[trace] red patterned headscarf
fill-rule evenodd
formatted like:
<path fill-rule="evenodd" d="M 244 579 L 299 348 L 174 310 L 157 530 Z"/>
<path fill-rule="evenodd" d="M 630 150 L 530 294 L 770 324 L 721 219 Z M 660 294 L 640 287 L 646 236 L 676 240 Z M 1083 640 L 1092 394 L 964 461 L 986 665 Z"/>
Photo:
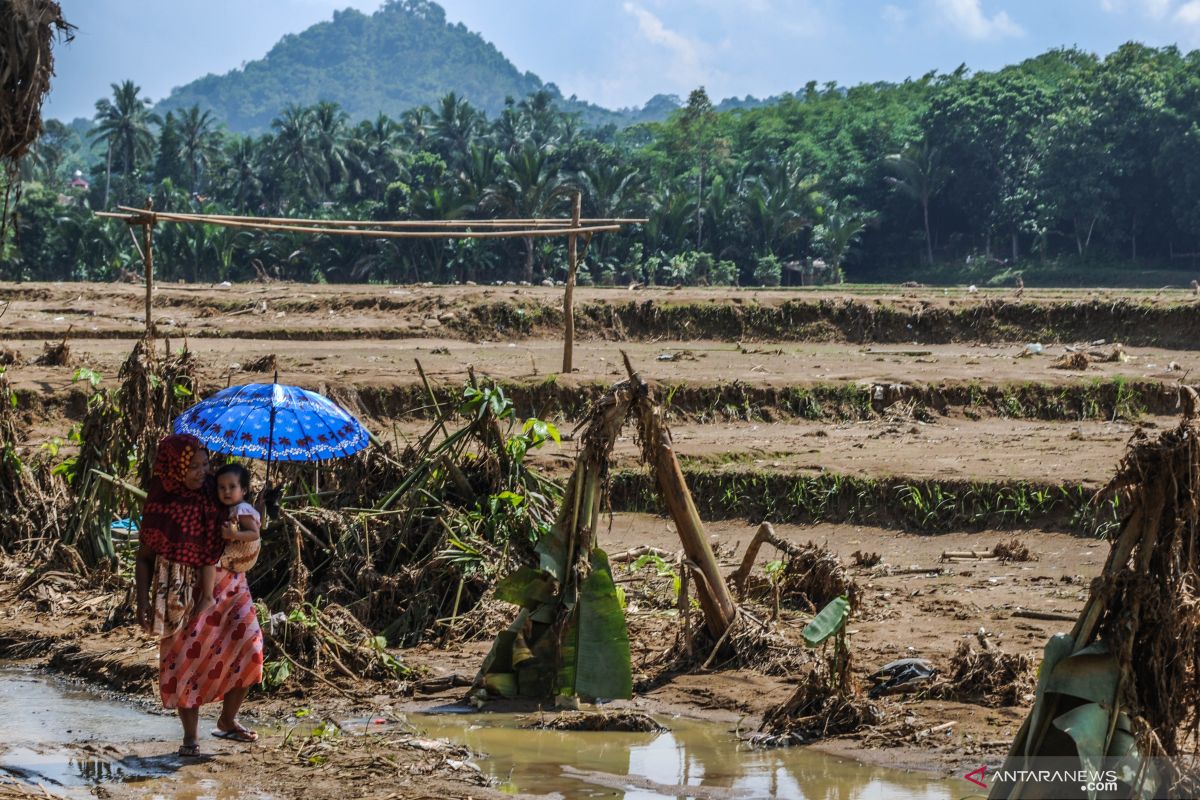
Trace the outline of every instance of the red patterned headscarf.
<path fill-rule="evenodd" d="M 196 567 L 215 564 L 222 553 L 224 544 L 220 531 L 223 515 L 212 491 L 211 480 L 198 490 L 188 490 L 185 482 L 194 454 L 203 449 L 203 445 L 196 437 L 189 435 L 168 435 L 158 443 L 151 485 L 144 508 L 140 536 L 143 542 L 158 555 L 170 561 Z"/>

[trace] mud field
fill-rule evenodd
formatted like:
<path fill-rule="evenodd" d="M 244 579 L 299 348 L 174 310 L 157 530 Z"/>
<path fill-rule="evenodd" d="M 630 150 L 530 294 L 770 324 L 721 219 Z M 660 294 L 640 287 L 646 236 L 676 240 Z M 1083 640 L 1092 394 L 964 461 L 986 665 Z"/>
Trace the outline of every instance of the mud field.
<path fill-rule="evenodd" d="M 550 419 L 565 436 L 530 453 L 529 464 L 560 481 L 573 467 L 577 444 L 571 434 L 593 400 L 625 375 L 620 353 L 663 392 L 676 451 L 724 571 L 733 572 L 758 524 L 767 519 L 788 543 L 824 545 L 858 590 L 849 638 L 858 680 L 895 658 L 925 657 L 946 677 L 963 646 L 1026 657 L 1028 670 L 1006 685 L 968 694 L 934 689 L 887 696 L 882 724 L 806 747 L 942 782 L 913 796 L 950 797 L 969 793 L 961 774 L 1004 753 L 1033 700 L 1031 676 L 1048 636 L 1070 627 L 1109 551 L 1101 532 L 1111 512 L 1087 503 L 1112 476 L 1131 436 L 1175 424 L 1180 383 L 1195 384 L 1200 367 L 1200 299 L 1186 291 L 988 290 L 871 287 L 787 292 L 651 288 L 577 291 L 576 371 L 561 374 L 561 290 L 539 287 L 321 286 L 268 284 L 229 287 L 161 286 L 154 299 L 162 352 L 187 347 L 196 358 L 196 394 L 202 397 L 233 383 L 281 381 L 328 393 L 360 417 L 377 437 L 401 450 L 428 430 L 434 407 L 459 402 L 470 366 L 512 398 L 517 416 Z M 249 751 L 213 739 L 201 764 L 177 764 L 170 737 L 132 736 L 128 723 L 93 740 L 42 748 L 94 766 L 101 777 L 78 784 L 108 797 L 329 797 L 333 796 L 404 797 L 572 796 L 571 789 L 518 771 L 497 777 L 466 740 L 421 719 L 421 712 L 461 703 L 468 691 L 448 676 L 473 679 L 496 631 L 513 615 L 487 596 L 464 617 L 475 627 L 392 652 L 415 672 L 404 682 L 299 682 L 252 695 L 246 709 L 268 735 Z M 140 286 L 84 284 L 0 284 L 0 361 L 13 392 L 19 457 L 65 458 L 75 452 L 68 432 L 86 416 L 91 382 L 112 383 L 145 324 Z M 131 627 L 106 622 L 123 601 L 127 577 L 62 577 L 17 595 L 29 565 L 12 555 L 4 565 L 0 652 L 11 668 L 80 679 L 143 702 L 153 701 L 157 651 Z M 631 559 L 613 567 L 624 593 L 634 662 L 635 698 L 615 706 L 710 724 L 725 735 L 749 732 L 795 689 L 795 671 L 777 663 L 674 671 L 662 667 L 682 623 L 671 601 L 670 576 L 630 568 Z M 610 480 L 611 518 L 602 522 L 599 543 L 610 555 L 648 548 L 674 554 L 680 542 L 653 489 L 631 426 L 616 443 Z M 759 590 L 753 606 L 794 643 L 814 610 Z M 0 749 L 0 796 L 40 796 L 31 757 L 11 755 L 14 745 Z M 668 782 L 626 784 L 640 796 L 752 797 L 715 773 L 694 794 Z M 365 733 L 324 736 L 313 720 L 360 720 Z M 988 550 L 1016 541 L 1018 556 L 965 558 L 945 554 Z M 761 590 L 778 551 L 766 545 L 753 572 Z M 592 777 L 595 796 L 623 796 L 611 778 Z M 536 713 L 536 708 L 501 703 L 490 710 Z"/>

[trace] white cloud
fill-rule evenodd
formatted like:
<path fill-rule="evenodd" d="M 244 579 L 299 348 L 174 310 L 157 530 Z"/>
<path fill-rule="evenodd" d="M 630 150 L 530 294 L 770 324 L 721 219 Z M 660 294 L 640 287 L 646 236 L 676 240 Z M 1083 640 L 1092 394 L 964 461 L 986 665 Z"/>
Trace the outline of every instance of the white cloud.
<path fill-rule="evenodd" d="M 894 4 L 886 4 L 881 11 L 881 16 L 884 21 L 893 26 L 898 28 L 903 26 L 906 22 L 909 15 L 908 11 Z"/>
<path fill-rule="evenodd" d="M 1110 13 L 1121 13 L 1131 8 L 1141 11 L 1145 16 L 1155 19 L 1161 19 L 1167 16 L 1175 0 L 1100 0 L 1100 5 L 1103 10 Z M 1189 2 L 1185 6 L 1194 4 Z"/>
<path fill-rule="evenodd" d="M 1174 15 L 1174 19 L 1178 22 L 1190 26 L 1196 26 L 1200 25 L 1200 0 L 1190 0 L 1177 9 Z"/>
<path fill-rule="evenodd" d="M 989 18 L 984 12 L 981 6 L 981 0 L 935 0 L 935 5 L 944 21 L 957 31 L 969 38 L 979 40 L 995 39 L 1013 36 L 1023 36 L 1025 31 L 1008 16 L 1007 12 L 999 11 Z"/>
<path fill-rule="evenodd" d="M 632 2 L 625 2 L 623 6 L 624 11 L 636 19 L 639 32 L 646 40 L 667 50 L 672 55 L 667 73 L 675 82 L 694 86 L 704 82 L 705 71 L 702 64 L 702 55 L 705 45 L 665 26 L 661 19 L 646 9 Z"/>

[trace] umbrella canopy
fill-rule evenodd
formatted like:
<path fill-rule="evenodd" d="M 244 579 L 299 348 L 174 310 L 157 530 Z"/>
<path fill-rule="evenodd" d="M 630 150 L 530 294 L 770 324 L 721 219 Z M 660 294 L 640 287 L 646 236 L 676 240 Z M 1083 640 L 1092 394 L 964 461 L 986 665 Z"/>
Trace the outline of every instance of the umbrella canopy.
<path fill-rule="evenodd" d="M 355 418 L 326 397 L 297 387 L 273 383 L 231 386 L 188 409 L 175 420 L 174 432 L 194 435 L 215 452 L 269 461 L 311 462 L 348 456 L 365 448 L 369 442 L 368 432 Z"/>

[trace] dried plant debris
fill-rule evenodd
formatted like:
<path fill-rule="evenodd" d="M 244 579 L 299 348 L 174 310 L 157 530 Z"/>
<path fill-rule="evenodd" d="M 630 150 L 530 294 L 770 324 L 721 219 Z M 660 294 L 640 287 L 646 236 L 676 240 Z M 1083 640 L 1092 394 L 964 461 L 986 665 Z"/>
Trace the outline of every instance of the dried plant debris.
<path fill-rule="evenodd" d="M 1067 353 L 1055 360 L 1050 366 L 1055 369 L 1079 371 L 1087 370 L 1090 364 L 1090 360 L 1086 354 L 1077 351 Z"/>
<path fill-rule="evenodd" d="M 845 690 L 832 680 L 822 664 L 809 670 L 801 679 L 797 688 L 790 698 L 767 713 L 754 741 L 759 744 L 769 746 L 800 744 L 851 733 L 880 724 L 885 718 L 884 708 L 853 689 Z"/>
<path fill-rule="evenodd" d="M 870 568 L 878 565 L 882 559 L 880 554 L 876 552 L 865 552 L 857 549 L 851 556 L 854 566 L 862 568 Z"/>
<path fill-rule="evenodd" d="M 277 370 L 277 360 L 275 354 L 268 354 L 242 363 L 241 368 L 242 372 L 254 372 L 269 373 Z"/>
<path fill-rule="evenodd" d="M 933 693 L 944 697 L 996 707 L 1024 705 L 1032 699 L 1036 681 L 1035 661 L 1029 655 L 1004 652 L 992 645 L 985 649 L 976 650 L 969 641 L 961 641 L 951 659 L 949 670 Z"/>
<path fill-rule="evenodd" d="M 1036 561 L 1037 557 L 1025 543 L 1018 538 L 1014 537 L 1006 541 L 996 544 L 992 549 L 992 554 L 1002 561 L 1013 562 L 1023 562 Z"/>
<path fill-rule="evenodd" d="M 44 344 L 42 353 L 34 359 L 33 364 L 37 366 L 48 367 L 69 366 L 71 362 L 71 349 L 65 338 L 59 342 L 53 344 L 48 342 Z"/>
<path fill-rule="evenodd" d="M 523 724 L 522 728 L 565 731 L 595 731 L 649 733 L 661 733 L 669 730 L 648 714 L 630 710 L 620 710 L 612 712 L 598 711 L 567 711 L 549 716 L 540 715 Z"/>

